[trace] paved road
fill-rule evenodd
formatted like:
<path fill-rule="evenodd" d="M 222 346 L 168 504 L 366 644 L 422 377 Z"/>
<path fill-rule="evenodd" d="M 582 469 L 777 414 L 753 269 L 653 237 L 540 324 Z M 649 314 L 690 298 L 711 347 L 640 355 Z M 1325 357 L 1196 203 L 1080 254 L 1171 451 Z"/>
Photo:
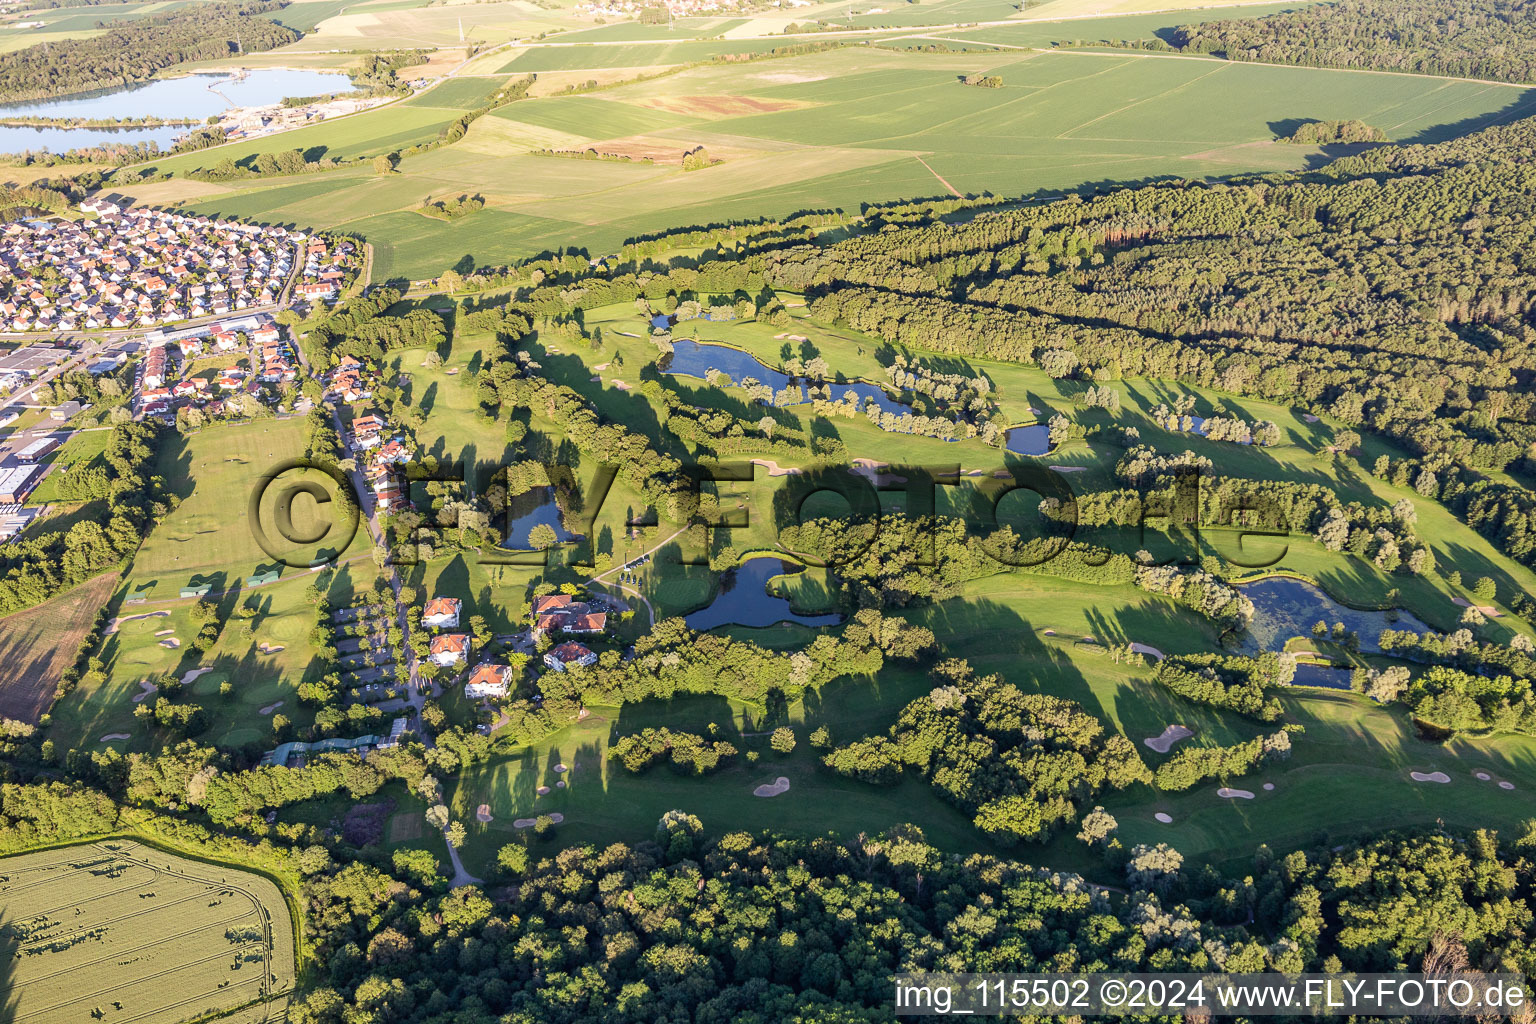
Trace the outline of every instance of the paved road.
<path fill-rule="evenodd" d="M 608 581 L 606 577 L 619 573 L 637 561 L 653 554 L 675 538 L 688 530 L 690 525 L 685 525 L 671 535 L 660 541 L 653 547 L 619 566 L 589 578 L 589 582 L 617 589 L 635 597 L 645 605 L 650 619 L 650 624 L 653 628 L 656 620 L 654 608 L 651 603 L 638 589 L 624 584 Z"/>

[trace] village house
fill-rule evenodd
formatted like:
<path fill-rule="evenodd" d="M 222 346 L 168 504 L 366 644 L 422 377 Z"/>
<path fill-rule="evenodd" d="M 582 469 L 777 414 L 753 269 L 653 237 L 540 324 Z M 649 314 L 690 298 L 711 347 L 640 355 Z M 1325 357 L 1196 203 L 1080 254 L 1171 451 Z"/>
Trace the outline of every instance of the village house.
<path fill-rule="evenodd" d="M 432 638 L 429 648 L 429 658 L 436 665 L 447 668 L 462 664 L 467 660 L 470 647 L 470 637 L 466 634 L 441 634 Z"/>
<path fill-rule="evenodd" d="M 423 611 L 421 622 L 424 628 L 453 628 L 458 626 L 462 601 L 454 598 L 434 598 L 427 601 Z"/>
<path fill-rule="evenodd" d="M 551 669 L 562 672 L 573 666 L 589 666 L 597 662 L 597 655 L 584 645 L 573 641 L 561 644 L 553 648 L 544 655 L 544 663 Z"/>
<path fill-rule="evenodd" d="M 284 284 L 295 273 L 292 233 L 281 227 L 266 227 L 148 208 L 127 208 L 98 196 L 81 204 L 81 210 L 96 216 L 75 221 L 18 220 L 0 227 L 0 324 L 17 331 L 152 327 L 253 306 L 275 305 Z M 332 273 L 339 268 L 327 265 L 316 274 Z M 321 281 L 322 286 L 335 288 L 335 281 Z"/>
<path fill-rule="evenodd" d="M 547 633 L 553 631 L 587 635 L 600 634 L 606 630 L 607 613 L 594 612 L 587 603 L 574 601 L 569 595 L 553 594 L 536 597 L 532 603 L 532 613 L 534 620 L 534 630 L 538 633 Z"/>
<path fill-rule="evenodd" d="M 486 663 L 476 666 L 470 675 L 465 687 L 465 696 L 470 699 L 497 698 L 508 696 L 512 677 L 511 666 Z"/>

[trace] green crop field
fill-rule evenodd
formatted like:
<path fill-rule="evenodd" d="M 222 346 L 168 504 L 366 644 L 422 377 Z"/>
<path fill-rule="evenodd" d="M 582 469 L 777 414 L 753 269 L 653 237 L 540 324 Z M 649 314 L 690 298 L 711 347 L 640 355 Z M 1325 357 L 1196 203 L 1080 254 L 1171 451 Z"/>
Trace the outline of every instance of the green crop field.
<path fill-rule="evenodd" d="M 1027 51 L 924 53 L 857 47 L 744 65 L 706 65 L 581 96 L 553 96 L 521 100 L 478 120 L 460 142 L 403 160 L 396 173 L 381 178 L 366 167 L 288 178 L 210 185 L 181 179 L 126 189 L 147 202 L 184 202 L 197 212 L 360 233 L 376 246 L 375 277 L 420 279 L 460 261 L 490 266 L 573 243 L 597 251 L 665 226 L 787 214 L 806 208 L 856 209 L 864 202 L 962 193 L 1049 196 L 1081 188 L 1161 178 L 1200 178 L 1304 167 L 1322 158 L 1319 148 L 1275 142 L 1302 120 L 1358 118 L 1400 141 L 1431 141 L 1536 111 L 1536 94 L 1524 89 L 1432 78 L 1277 67 L 1133 52 Z M 497 87 L 497 77 L 447 81 L 415 100 L 318 126 L 154 162 L 158 169 L 182 170 L 297 146 L 315 155 L 367 156 L 430 140 L 453 118 Z M 414 213 L 424 196 L 482 195 L 486 208 L 453 225 Z M 506 74 L 572 61 L 585 51 L 626 51 L 626 45 L 534 49 L 508 63 Z M 657 163 L 565 160 L 531 154 L 546 149 L 586 149 L 653 158 Z M 682 171 L 681 154 L 701 144 L 721 163 L 703 170 Z M 1001 89 L 967 89 L 955 78 L 978 71 L 1002 77 Z M 966 37 L 1046 28 L 1026 25 L 966 31 Z M 679 41 L 667 48 L 717 46 Z M 656 54 L 621 58 L 646 63 Z"/>
<path fill-rule="evenodd" d="M 145 1024 L 167 1024 L 219 1014 L 252 1005 L 281 1014 L 295 981 L 295 950 L 290 912 L 278 887 L 263 876 L 189 860 L 127 840 L 120 839 L 0 859 L 0 897 L 5 909 L 0 935 L 6 954 L 6 1019 L 21 1022 L 131 1020 Z"/>

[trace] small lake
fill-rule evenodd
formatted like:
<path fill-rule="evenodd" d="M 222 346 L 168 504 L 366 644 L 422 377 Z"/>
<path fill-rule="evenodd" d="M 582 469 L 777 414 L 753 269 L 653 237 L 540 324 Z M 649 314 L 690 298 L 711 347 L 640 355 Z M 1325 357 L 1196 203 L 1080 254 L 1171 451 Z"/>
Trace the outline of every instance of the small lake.
<path fill-rule="evenodd" d="M 802 565 L 772 557 L 757 557 L 749 560 L 722 575 L 719 593 L 711 604 L 686 616 L 685 621 L 689 628 L 701 632 L 725 625 L 765 627 L 788 621 L 814 627 L 835 625 L 843 621 L 839 614 L 803 615 L 793 612 L 788 599 L 771 594 L 767 590 L 768 581 L 776 576 L 804 572 Z"/>
<path fill-rule="evenodd" d="M 1343 690 L 1349 690 L 1351 686 L 1352 670 L 1349 668 L 1303 663 L 1297 665 L 1292 685 L 1296 686 L 1315 687 Z"/>
<path fill-rule="evenodd" d="M 1241 638 L 1241 651 L 1250 654 L 1282 650 L 1287 640 L 1296 637 L 1311 638 L 1313 626 L 1321 619 L 1330 627 L 1339 622 L 1359 636 L 1360 652 L 1379 653 L 1379 635 L 1386 628 L 1422 634 L 1435 631 L 1408 611 L 1367 611 L 1351 608 L 1333 599 L 1319 588 L 1300 580 L 1276 577 L 1238 586 L 1241 592 L 1253 602 L 1255 610 L 1252 622 Z"/>
<path fill-rule="evenodd" d="M 1005 435 L 1006 450 L 1015 454 L 1031 456 L 1043 456 L 1049 453 L 1051 449 L 1048 424 L 1043 422 L 1035 424 L 1010 428 Z"/>
<path fill-rule="evenodd" d="M 554 499 L 553 488 L 537 488 L 537 489 L 512 498 L 508 513 L 507 535 L 500 546 L 511 550 L 532 550 L 529 534 L 538 525 L 549 525 L 554 530 L 558 543 L 565 543 L 576 537 L 564 528 L 559 508 Z"/>
<path fill-rule="evenodd" d="M 791 377 L 766 365 L 750 354 L 728 346 L 696 342 L 690 339 L 678 339 L 673 342 L 673 351 L 663 370 L 671 375 L 704 379 L 711 369 L 722 372 L 736 385 L 749 378 L 770 386 L 776 393 L 795 383 Z M 839 401 L 851 390 L 858 396 L 861 410 L 871 399 L 884 411 L 898 416 L 910 412 L 910 407 L 894 398 L 884 389 L 872 383 L 857 381 L 844 383 L 827 382 L 832 400 Z M 809 399 L 804 383 L 798 385 L 801 403 Z"/>
<path fill-rule="evenodd" d="M 115 89 L 71 94 L 67 96 L 0 105 L 0 116 L 74 117 L 89 118 L 174 117 L 202 120 L 231 108 L 276 104 L 287 98 L 353 91 L 351 81 L 345 75 L 307 70 L 266 69 L 251 71 L 238 80 L 226 74 L 198 74 L 137 84 Z M 155 142 L 164 150 L 189 128 L 68 129 L 0 126 L 0 151 L 12 152 L 46 148 L 58 152 L 81 147 L 112 143 Z"/>

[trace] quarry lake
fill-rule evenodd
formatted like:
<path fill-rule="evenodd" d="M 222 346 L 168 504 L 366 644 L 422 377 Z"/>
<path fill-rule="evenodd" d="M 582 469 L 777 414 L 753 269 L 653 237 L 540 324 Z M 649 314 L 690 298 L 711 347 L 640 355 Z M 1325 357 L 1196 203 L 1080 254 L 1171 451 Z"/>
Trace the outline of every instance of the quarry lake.
<path fill-rule="evenodd" d="M 250 71 L 238 78 L 225 74 L 197 74 L 136 84 L 116 89 L 72 94 L 58 98 L 0 105 L 0 119 L 30 117 L 98 119 L 154 118 L 184 118 L 200 121 L 234 107 L 252 107 L 280 103 L 283 99 L 352 91 L 351 81 L 343 75 L 305 70 L 271 69 Z M 0 152 L 48 149 L 53 152 L 112 143 L 129 144 L 151 142 L 167 150 L 187 127 L 68 128 L 0 125 Z"/>

